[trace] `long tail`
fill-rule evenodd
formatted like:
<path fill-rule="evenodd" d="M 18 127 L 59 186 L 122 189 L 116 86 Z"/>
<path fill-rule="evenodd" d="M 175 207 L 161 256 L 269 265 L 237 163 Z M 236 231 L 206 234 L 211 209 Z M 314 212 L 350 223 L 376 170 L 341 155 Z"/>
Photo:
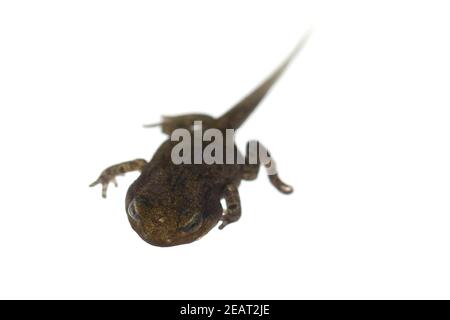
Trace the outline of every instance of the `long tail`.
<path fill-rule="evenodd" d="M 293 51 L 285 61 L 263 82 L 248 95 L 223 115 L 217 119 L 219 127 L 223 128 L 238 129 L 242 124 L 254 110 L 270 90 L 297 54 L 305 45 L 311 33 L 312 32 L 307 32 L 302 38 Z"/>

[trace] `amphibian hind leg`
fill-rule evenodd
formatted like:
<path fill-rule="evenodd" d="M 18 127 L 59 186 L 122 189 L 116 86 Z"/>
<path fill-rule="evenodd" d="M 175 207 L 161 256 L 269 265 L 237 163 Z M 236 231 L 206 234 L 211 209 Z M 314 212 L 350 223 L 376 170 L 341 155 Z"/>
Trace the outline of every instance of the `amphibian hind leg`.
<path fill-rule="evenodd" d="M 96 186 L 98 184 L 102 184 L 102 197 L 106 198 L 107 189 L 110 182 L 112 182 L 117 188 L 117 183 L 115 178 L 119 175 L 123 175 L 125 173 L 135 171 L 141 171 L 143 167 L 147 164 L 147 161 L 143 159 L 136 159 L 134 160 L 125 162 L 111 166 L 102 171 L 98 179 L 91 184 L 90 183 L 90 187 Z"/>
<path fill-rule="evenodd" d="M 277 171 L 275 162 L 266 148 L 262 144 L 257 141 L 248 141 L 246 148 L 246 153 L 245 164 L 242 170 L 242 178 L 245 180 L 253 180 L 257 177 L 259 170 L 260 165 L 262 164 L 266 167 L 269 179 L 272 184 L 276 189 L 285 194 L 289 194 L 293 192 L 293 188 L 282 181 L 279 177 Z"/>
<path fill-rule="evenodd" d="M 144 127 L 149 128 L 154 127 L 161 126 L 162 132 L 169 135 L 176 129 L 182 128 L 187 129 L 192 129 L 195 121 L 201 121 L 203 126 L 207 128 L 212 127 L 216 120 L 212 117 L 208 115 L 204 114 L 184 114 L 186 115 L 172 116 L 163 116 L 161 122 L 156 124 L 144 125 Z"/>
<path fill-rule="evenodd" d="M 230 184 L 226 186 L 224 193 L 224 197 L 227 207 L 222 217 L 222 223 L 219 227 L 219 229 L 223 229 L 227 225 L 231 223 L 235 222 L 240 218 L 241 214 L 241 209 L 239 193 L 237 188 L 235 184 Z"/>

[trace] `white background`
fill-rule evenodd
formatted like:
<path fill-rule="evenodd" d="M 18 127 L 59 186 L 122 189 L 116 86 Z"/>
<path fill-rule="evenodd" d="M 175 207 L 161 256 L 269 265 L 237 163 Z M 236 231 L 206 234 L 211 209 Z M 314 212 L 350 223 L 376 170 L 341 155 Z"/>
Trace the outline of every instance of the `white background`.
<path fill-rule="evenodd" d="M 98 1 L 17 1 L 0 2 L 0 115 L 1 153 L 0 198 L 0 298 L 147 298 L 158 299 L 273 298 L 450 298 L 450 125 L 449 92 L 450 66 L 449 6 L 447 1 Z M 241 220 L 222 231 L 216 229 L 194 244 L 169 248 L 152 247 L 141 240 L 128 225 L 124 207 L 125 191 L 137 174 L 119 178 L 119 189 L 111 188 L 107 201 L 100 197 L 100 188 L 87 188 L 105 166 L 140 157 L 150 158 L 165 137 L 156 129 L 142 129 L 141 124 L 158 121 L 161 114 L 171 115 L 201 111 L 218 116 L 248 92 L 282 61 L 305 31 L 312 26 L 316 32 L 279 83 L 238 134 L 239 145 L 256 138 L 268 146 L 279 167 L 280 176 L 296 188 L 289 197 L 278 193 L 262 174 L 256 182 L 243 182 L 240 189 L 243 211 Z"/>

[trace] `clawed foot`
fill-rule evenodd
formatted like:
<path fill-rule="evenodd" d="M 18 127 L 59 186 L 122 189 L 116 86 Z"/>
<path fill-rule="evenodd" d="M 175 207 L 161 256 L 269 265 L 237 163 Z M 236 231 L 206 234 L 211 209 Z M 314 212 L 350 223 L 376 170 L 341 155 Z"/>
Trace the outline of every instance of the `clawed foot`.
<path fill-rule="evenodd" d="M 225 227 L 231 223 L 238 221 L 241 216 L 240 207 L 233 205 L 232 206 L 232 207 L 225 210 L 221 218 L 222 223 L 219 227 L 220 230 L 224 229 Z"/>
<path fill-rule="evenodd" d="M 239 217 L 234 217 L 228 213 L 228 209 L 227 211 L 226 209 L 222 217 L 221 218 L 222 223 L 220 224 L 219 228 L 220 230 L 224 229 L 227 225 L 234 222 L 238 220 Z"/>
<path fill-rule="evenodd" d="M 102 197 L 105 198 L 106 198 L 107 194 L 107 189 L 109 184 L 112 183 L 117 187 L 118 185 L 114 175 L 109 174 L 109 173 L 104 171 L 97 180 L 90 184 L 90 187 L 93 187 L 99 184 L 103 185 L 102 186 Z"/>
<path fill-rule="evenodd" d="M 227 217 L 226 211 L 223 216 L 221 218 L 222 223 L 220 224 L 219 229 L 221 230 L 225 228 L 225 226 L 226 226 L 230 223 L 231 223 L 230 219 L 228 218 Z"/>
<path fill-rule="evenodd" d="M 279 178 L 277 174 L 275 174 L 269 176 L 269 179 L 273 186 L 279 191 L 284 194 L 291 194 L 293 191 L 293 187 L 285 183 Z"/>
<path fill-rule="evenodd" d="M 113 183 L 117 187 L 116 177 L 132 171 L 141 171 L 147 165 L 147 161 L 144 159 L 137 159 L 117 164 L 109 167 L 103 171 L 98 179 L 89 186 L 92 187 L 98 184 L 102 184 L 102 197 L 106 199 L 107 190 L 109 183 Z"/>
<path fill-rule="evenodd" d="M 222 223 L 219 227 L 220 231 L 226 226 L 231 223 L 236 222 L 241 216 L 241 208 L 239 194 L 238 190 L 235 184 L 230 184 L 225 187 L 224 193 L 224 198 L 227 206 L 223 213 L 222 218 L 221 216 Z"/>

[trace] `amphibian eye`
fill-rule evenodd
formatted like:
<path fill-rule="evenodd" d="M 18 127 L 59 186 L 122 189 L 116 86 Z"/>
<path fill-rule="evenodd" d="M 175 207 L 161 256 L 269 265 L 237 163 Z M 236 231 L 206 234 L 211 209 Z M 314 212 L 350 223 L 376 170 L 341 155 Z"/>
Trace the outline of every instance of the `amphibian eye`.
<path fill-rule="evenodd" d="M 184 226 L 180 228 L 181 231 L 187 233 L 192 233 L 198 230 L 201 226 L 203 222 L 203 215 L 200 213 L 196 214 L 184 225 Z"/>
<path fill-rule="evenodd" d="M 133 200 L 130 204 L 128 208 L 127 212 L 130 218 L 131 218 L 136 221 L 140 220 L 140 217 L 136 210 L 135 205 L 135 200 Z"/>

